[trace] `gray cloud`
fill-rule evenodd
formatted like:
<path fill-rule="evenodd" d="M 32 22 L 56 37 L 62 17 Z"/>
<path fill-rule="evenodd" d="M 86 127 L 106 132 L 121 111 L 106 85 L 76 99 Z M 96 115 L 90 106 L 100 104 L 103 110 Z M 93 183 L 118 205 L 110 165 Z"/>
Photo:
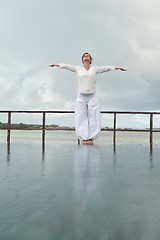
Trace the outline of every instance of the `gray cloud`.
<path fill-rule="evenodd" d="M 72 0 L 66 1 L 45 0 L 40 1 L 36 0 L 33 1 L 7 0 L 0 3 L 0 50 L 1 54 L 0 65 L 0 96 L 1 100 L 0 109 L 73 109 L 76 96 L 77 87 L 76 74 L 64 70 L 48 68 L 48 64 L 53 62 L 61 63 L 69 63 L 77 65 L 81 65 L 81 56 L 83 52 L 88 51 L 93 55 L 93 65 L 120 65 L 124 66 L 129 70 L 126 72 L 115 72 L 97 75 L 97 93 L 100 99 L 101 109 L 110 110 L 135 110 L 146 111 L 159 110 L 160 101 L 159 98 L 159 77 L 160 71 L 158 65 L 160 59 L 159 50 L 160 35 L 159 26 L 160 17 L 158 11 L 160 4 L 158 0 L 138 1 L 107 1 L 103 0 L 97 1 L 80 1 L 76 2 Z"/>

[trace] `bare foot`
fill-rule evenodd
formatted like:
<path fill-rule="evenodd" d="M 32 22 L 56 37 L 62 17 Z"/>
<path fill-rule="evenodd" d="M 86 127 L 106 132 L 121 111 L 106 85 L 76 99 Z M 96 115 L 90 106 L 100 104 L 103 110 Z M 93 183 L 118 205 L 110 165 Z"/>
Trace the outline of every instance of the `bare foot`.
<path fill-rule="evenodd" d="M 94 144 L 93 139 L 89 139 L 88 142 L 88 144 L 93 145 Z"/>
<path fill-rule="evenodd" d="M 84 145 L 88 143 L 88 141 L 87 140 L 83 140 L 82 143 Z"/>

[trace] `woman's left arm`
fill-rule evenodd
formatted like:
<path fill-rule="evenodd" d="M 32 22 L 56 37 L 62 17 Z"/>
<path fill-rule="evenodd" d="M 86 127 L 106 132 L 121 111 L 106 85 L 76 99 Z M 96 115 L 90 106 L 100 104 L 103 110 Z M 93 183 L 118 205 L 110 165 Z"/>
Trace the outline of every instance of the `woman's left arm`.
<path fill-rule="evenodd" d="M 126 71 L 126 69 L 122 67 L 109 66 L 105 66 L 97 67 L 95 66 L 94 68 L 97 74 L 98 73 L 102 73 L 106 72 L 113 71 L 117 70 Z"/>

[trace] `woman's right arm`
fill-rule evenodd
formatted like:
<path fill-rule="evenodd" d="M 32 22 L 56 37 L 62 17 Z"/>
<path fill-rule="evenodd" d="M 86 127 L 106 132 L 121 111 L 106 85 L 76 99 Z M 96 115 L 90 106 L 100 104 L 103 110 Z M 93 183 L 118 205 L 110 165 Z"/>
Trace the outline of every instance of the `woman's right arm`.
<path fill-rule="evenodd" d="M 50 64 L 47 66 L 51 67 L 55 67 L 56 66 L 57 67 L 64 68 L 73 72 L 77 72 L 78 66 L 76 66 L 68 64 Z"/>

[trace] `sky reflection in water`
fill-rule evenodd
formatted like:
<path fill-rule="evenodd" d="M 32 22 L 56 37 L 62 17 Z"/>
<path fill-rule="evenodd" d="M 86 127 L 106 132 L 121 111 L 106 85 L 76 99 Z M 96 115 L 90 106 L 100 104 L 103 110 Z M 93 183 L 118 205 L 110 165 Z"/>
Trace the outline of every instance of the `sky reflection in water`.
<path fill-rule="evenodd" d="M 0 235 L 3 240 L 16 239 L 25 239 L 29 240 L 42 239 L 48 240 L 53 239 L 67 239 L 72 240 L 89 239 L 124 240 L 141 239 L 150 240 L 159 239 L 160 235 L 160 205 L 159 201 L 160 197 L 159 187 L 160 177 L 160 164 L 159 159 L 160 149 L 159 145 L 155 145 L 151 148 L 148 144 L 118 144 L 115 146 L 111 144 L 101 144 L 93 146 L 84 146 L 71 143 L 52 143 L 50 142 L 43 146 L 39 143 L 32 142 L 24 143 L 15 142 L 8 145 L 5 143 L 0 143 L 1 152 L 0 165 L 0 190 L 1 194 L 0 209 Z"/>

